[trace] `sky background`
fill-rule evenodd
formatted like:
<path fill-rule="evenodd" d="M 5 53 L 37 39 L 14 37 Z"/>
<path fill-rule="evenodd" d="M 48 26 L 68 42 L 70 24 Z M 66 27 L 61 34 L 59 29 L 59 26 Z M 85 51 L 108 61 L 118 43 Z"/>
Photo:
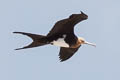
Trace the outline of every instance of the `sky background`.
<path fill-rule="evenodd" d="M 120 80 L 120 41 L 120 0 L 0 0 L 0 56 L 0 80 Z M 87 45 L 83 45 L 74 56 L 70 59 L 66 61 L 61 63 L 59 60 L 58 55 L 59 51 L 59 47 L 53 46 L 46 46 L 29 49 L 16 51 L 13 49 L 20 47 L 22 47 L 30 43 L 31 43 L 32 40 L 26 36 L 14 34 L 11 32 L 18 31 L 33 33 L 46 35 L 53 26 L 56 21 L 69 17 L 69 15 L 77 13 L 81 13 L 79 12 L 82 11 L 88 15 L 88 20 L 82 22 L 76 25 L 75 30 L 76 35 L 79 36 L 84 37 L 87 41 L 92 42 L 97 44 L 97 47 L 95 48 L 91 46 Z"/>

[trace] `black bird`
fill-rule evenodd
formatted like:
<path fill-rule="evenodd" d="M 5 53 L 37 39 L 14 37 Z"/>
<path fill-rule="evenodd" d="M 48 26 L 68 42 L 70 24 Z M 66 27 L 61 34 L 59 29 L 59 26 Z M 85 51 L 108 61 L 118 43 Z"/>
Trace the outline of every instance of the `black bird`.
<path fill-rule="evenodd" d="M 77 37 L 74 33 L 74 26 L 78 23 L 89 18 L 88 17 L 84 12 L 83 14 L 82 10 L 80 14 L 73 14 L 71 15 L 67 18 L 59 21 L 55 23 L 54 27 L 51 30 L 46 36 L 42 35 L 28 33 L 22 32 L 14 32 L 12 33 L 17 33 L 29 36 L 31 39 L 32 37 L 33 42 L 29 45 L 22 48 L 15 49 L 18 50 L 23 49 L 36 47 L 45 45 L 49 44 L 59 46 L 60 48 L 59 57 L 61 61 L 64 61 L 68 59 L 73 56 L 73 55 L 79 48 L 82 44 L 88 44 L 94 46 L 96 45 L 91 43 L 90 43 L 86 41 L 82 38 L 81 37 Z"/>

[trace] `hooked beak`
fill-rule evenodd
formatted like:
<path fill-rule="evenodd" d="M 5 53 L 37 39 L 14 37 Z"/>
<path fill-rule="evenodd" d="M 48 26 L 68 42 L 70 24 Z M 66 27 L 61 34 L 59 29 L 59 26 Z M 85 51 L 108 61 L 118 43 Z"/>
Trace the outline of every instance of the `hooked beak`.
<path fill-rule="evenodd" d="M 88 42 L 83 43 L 86 44 L 96 47 L 96 44 Z"/>

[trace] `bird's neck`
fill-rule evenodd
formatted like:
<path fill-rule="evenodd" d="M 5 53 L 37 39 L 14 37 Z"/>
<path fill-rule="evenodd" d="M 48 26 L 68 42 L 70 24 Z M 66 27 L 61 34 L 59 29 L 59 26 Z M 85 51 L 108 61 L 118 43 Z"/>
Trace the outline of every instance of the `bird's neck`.
<path fill-rule="evenodd" d="M 71 48 L 77 48 L 82 44 L 80 40 L 78 39 L 76 43 L 77 44 L 72 45 Z"/>

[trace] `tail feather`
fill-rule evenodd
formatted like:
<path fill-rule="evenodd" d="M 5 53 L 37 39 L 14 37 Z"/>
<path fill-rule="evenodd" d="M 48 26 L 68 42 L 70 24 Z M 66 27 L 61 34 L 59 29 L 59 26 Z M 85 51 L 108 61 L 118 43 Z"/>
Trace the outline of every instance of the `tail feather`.
<path fill-rule="evenodd" d="M 34 34 L 22 32 L 14 32 L 12 33 L 22 34 L 27 36 L 31 38 L 32 38 L 33 42 L 27 46 L 26 46 L 22 48 L 14 49 L 17 50 L 23 49 L 36 47 L 45 45 L 48 44 L 44 41 L 40 41 L 40 39 L 45 37 L 46 36 Z"/>

